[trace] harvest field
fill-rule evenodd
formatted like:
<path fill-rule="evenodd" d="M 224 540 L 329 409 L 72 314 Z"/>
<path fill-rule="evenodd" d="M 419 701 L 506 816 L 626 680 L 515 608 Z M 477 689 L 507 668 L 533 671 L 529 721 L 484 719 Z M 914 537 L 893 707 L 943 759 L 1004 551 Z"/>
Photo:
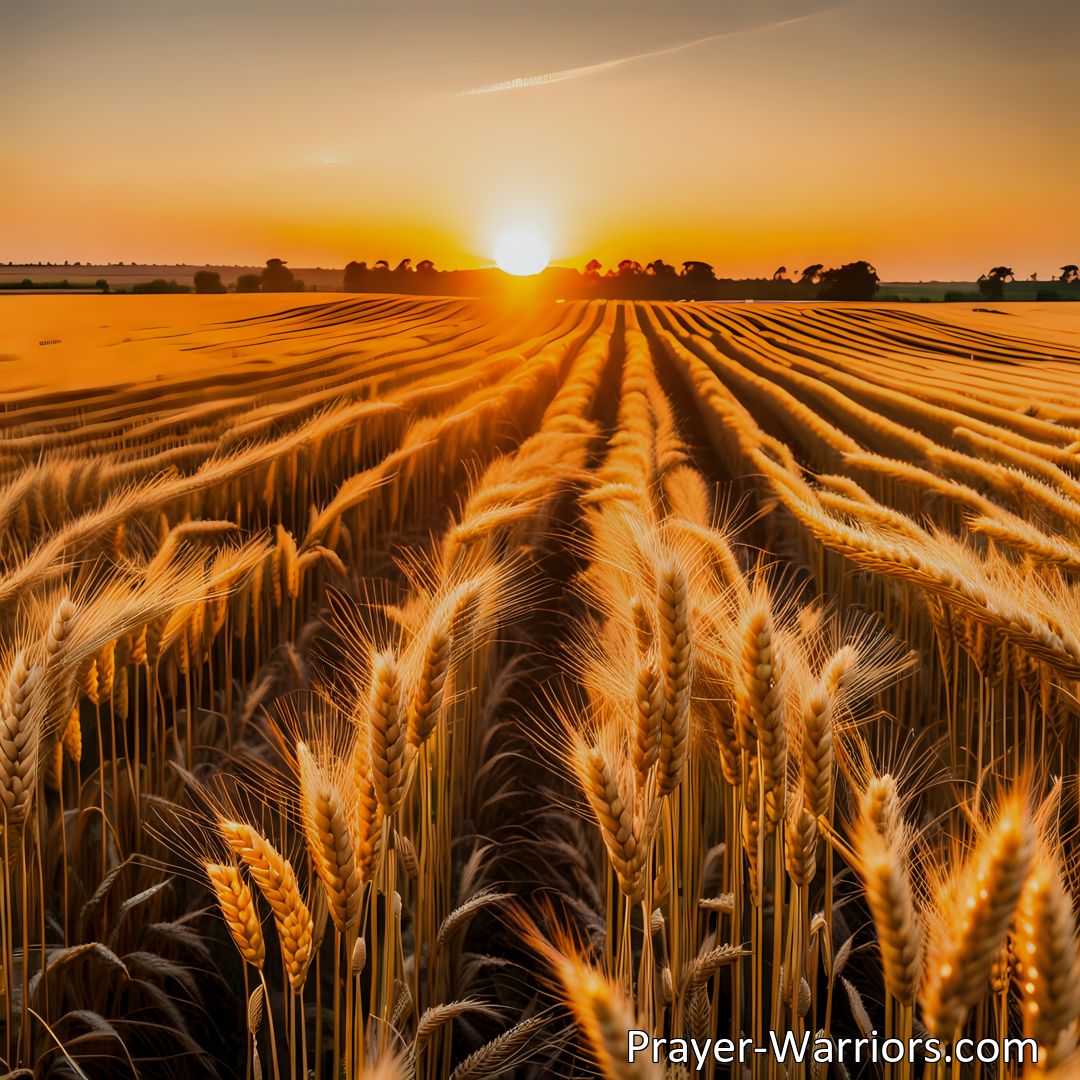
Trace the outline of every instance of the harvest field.
<path fill-rule="evenodd" d="M 0 898 L 0 1051 L 11 1075 L 117 1077 L 690 1077 L 694 1059 L 626 1060 L 629 1028 L 667 1039 L 852 1037 L 1035 1039 L 1041 1069 L 1012 1064 L 779 1065 L 766 1056 L 747 1061 L 753 1077 L 1074 1075 L 1080 1000 L 1075 898 L 1080 881 L 1077 684 L 1080 679 L 1080 318 L 1035 305 L 924 310 L 882 305 L 540 304 L 314 296 L 9 298 L 0 305 L 0 796 L 4 859 Z M 730 1075 L 711 1058 L 700 1076 Z"/>

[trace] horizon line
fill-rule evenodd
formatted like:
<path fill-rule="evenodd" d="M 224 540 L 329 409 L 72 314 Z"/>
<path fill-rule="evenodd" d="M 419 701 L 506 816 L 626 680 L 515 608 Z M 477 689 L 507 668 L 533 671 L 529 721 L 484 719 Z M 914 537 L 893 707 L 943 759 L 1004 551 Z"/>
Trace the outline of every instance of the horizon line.
<path fill-rule="evenodd" d="M 205 270 L 262 270 L 268 260 L 257 262 L 189 262 L 138 261 L 95 262 L 13 261 L 0 263 L 0 276 L 6 276 L 18 270 L 48 269 L 53 270 L 82 271 L 105 269 L 135 269 L 144 268 Z M 944 284 L 978 281 L 978 275 L 961 277 L 878 277 L 882 284 Z M 772 274 L 726 273 L 722 268 L 710 263 L 718 280 L 772 280 Z M 477 273 L 503 272 L 493 261 L 488 265 L 472 267 L 435 267 L 436 273 Z M 283 263 L 295 271 L 315 271 L 325 273 L 343 273 L 348 263 L 338 266 L 304 265 L 284 259 Z M 534 277 L 552 270 L 572 272 L 584 276 L 584 266 L 553 261 Z M 1031 274 L 1017 272 L 1014 279 L 1018 282 L 1031 281 Z M 792 281 L 798 278 L 801 268 L 784 269 Z M 669 265 L 680 267 L 685 263 L 705 260 L 678 260 Z M 1050 276 L 1035 279 L 1049 283 L 1057 279 Z M 601 264 L 606 268 L 616 269 L 620 263 Z M 837 266 L 861 260 L 839 260 Z M 416 260 L 410 260 L 414 265 L 406 272 L 415 273 Z M 1064 266 L 1057 266 L 1053 270 L 1062 270 Z M 395 272 L 392 265 L 388 272 Z"/>

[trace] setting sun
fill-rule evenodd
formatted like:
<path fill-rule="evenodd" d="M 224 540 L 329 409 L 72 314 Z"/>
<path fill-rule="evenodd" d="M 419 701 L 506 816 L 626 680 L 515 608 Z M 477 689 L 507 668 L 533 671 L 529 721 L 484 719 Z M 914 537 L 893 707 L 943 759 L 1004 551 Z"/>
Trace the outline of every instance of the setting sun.
<path fill-rule="evenodd" d="M 546 268 L 550 260 L 550 248 L 546 240 L 536 232 L 528 229 L 516 229 L 506 231 L 500 236 L 495 246 L 494 255 L 496 265 L 506 273 L 517 276 L 535 275 Z"/>

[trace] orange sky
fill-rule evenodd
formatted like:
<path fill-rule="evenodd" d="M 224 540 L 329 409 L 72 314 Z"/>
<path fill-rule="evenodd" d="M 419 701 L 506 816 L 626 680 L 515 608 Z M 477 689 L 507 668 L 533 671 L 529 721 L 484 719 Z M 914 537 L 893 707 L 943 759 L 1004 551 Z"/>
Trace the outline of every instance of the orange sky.
<path fill-rule="evenodd" d="M 13 0 L 0 5 L 0 70 L 4 71 L 5 105 L 0 115 L 0 260 L 257 263 L 274 254 L 295 265 L 339 266 L 351 258 L 433 258 L 440 267 L 487 265 L 499 230 L 527 224 L 547 235 L 557 261 L 580 265 L 588 258 L 705 259 L 723 275 L 768 274 L 777 266 L 868 258 L 887 279 L 969 278 L 1002 261 L 1024 276 L 1080 260 L 1077 121 L 1080 6 L 1075 0 L 856 0 L 544 0 L 243 0 L 148 3 L 143 0 Z"/>

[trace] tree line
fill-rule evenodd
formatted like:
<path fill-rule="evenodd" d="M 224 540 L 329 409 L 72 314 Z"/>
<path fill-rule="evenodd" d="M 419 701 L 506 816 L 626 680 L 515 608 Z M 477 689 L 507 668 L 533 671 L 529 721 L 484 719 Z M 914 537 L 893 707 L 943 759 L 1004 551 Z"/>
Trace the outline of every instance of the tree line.
<path fill-rule="evenodd" d="M 265 268 L 259 273 L 249 273 L 238 275 L 234 290 L 239 293 L 272 292 L 304 292 L 306 287 L 302 279 L 297 278 L 281 258 L 272 258 L 267 260 Z M 194 292 L 204 294 L 220 294 L 228 291 L 218 272 L 205 270 L 194 273 Z"/>
<path fill-rule="evenodd" d="M 1006 285 L 1015 281 L 1015 274 L 1012 268 L 1005 265 L 998 265 L 978 277 L 977 284 L 980 295 L 986 300 L 1003 300 L 1006 295 Z M 1036 296 L 1036 300 L 1045 300 L 1060 299 L 1072 293 L 1080 294 L 1080 265 L 1067 263 L 1060 267 L 1058 275 L 1051 278 L 1052 285 L 1064 287 L 1064 291 L 1054 288 L 1039 290 Z M 1032 273 L 1030 281 L 1038 280 L 1036 275 Z"/>
<path fill-rule="evenodd" d="M 686 260 L 678 267 L 658 258 L 647 263 L 626 259 L 607 269 L 594 258 L 579 270 L 553 267 L 538 275 L 534 283 L 540 292 L 567 298 L 592 298 L 686 300 L 760 299 L 765 300 L 872 300 L 881 282 L 876 269 L 864 259 L 829 268 L 816 262 L 794 272 L 781 265 L 769 277 L 737 279 L 718 276 L 713 265 L 699 260 Z M 406 257 L 392 267 L 387 260 L 349 262 L 344 270 L 342 286 L 345 292 L 371 292 L 476 295 L 497 290 L 508 281 L 502 274 L 488 270 L 438 270 L 429 258 L 415 264 Z M 271 258 L 261 272 L 241 274 L 234 285 L 236 293 L 305 291 L 305 285 L 280 258 Z M 1004 300 L 1008 284 L 1016 280 L 1013 269 L 1003 264 L 991 268 L 977 279 L 978 294 L 946 294 L 946 299 Z M 1050 288 L 1039 291 L 1036 299 L 1061 299 L 1080 294 L 1080 267 L 1068 262 L 1049 281 Z M 204 294 L 226 293 L 228 289 L 217 271 L 201 270 L 194 274 L 194 292 Z M 187 292 L 189 287 L 160 280 L 133 286 L 132 292 Z"/>
<path fill-rule="evenodd" d="M 782 265 L 769 278 L 737 279 L 718 277 L 712 264 L 697 260 L 685 260 L 679 269 L 659 258 L 644 264 L 627 258 L 605 271 L 599 260 L 591 259 L 581 271 L 552 267 L 537 276 L 541 283 L 550 283 L 561 296 L 573 298 L 680 299 L 722 299 L 729 298 L 870 300 L 876 293 L 880 280 L 876 270 L 868 261 L 860 260 L 829 269 L 820 263 L 810 265 L 792 277 Z M 387 260 L 379 260 L 369 266 L 365 261 L 351 261 L 345 268 L 343 283 L 344 291 L 456 292 L 455 284 L 469 289 L 491 271 L 438 271 L 429 258 L 413 266 L 408 258 L 391 268 Z"/>

